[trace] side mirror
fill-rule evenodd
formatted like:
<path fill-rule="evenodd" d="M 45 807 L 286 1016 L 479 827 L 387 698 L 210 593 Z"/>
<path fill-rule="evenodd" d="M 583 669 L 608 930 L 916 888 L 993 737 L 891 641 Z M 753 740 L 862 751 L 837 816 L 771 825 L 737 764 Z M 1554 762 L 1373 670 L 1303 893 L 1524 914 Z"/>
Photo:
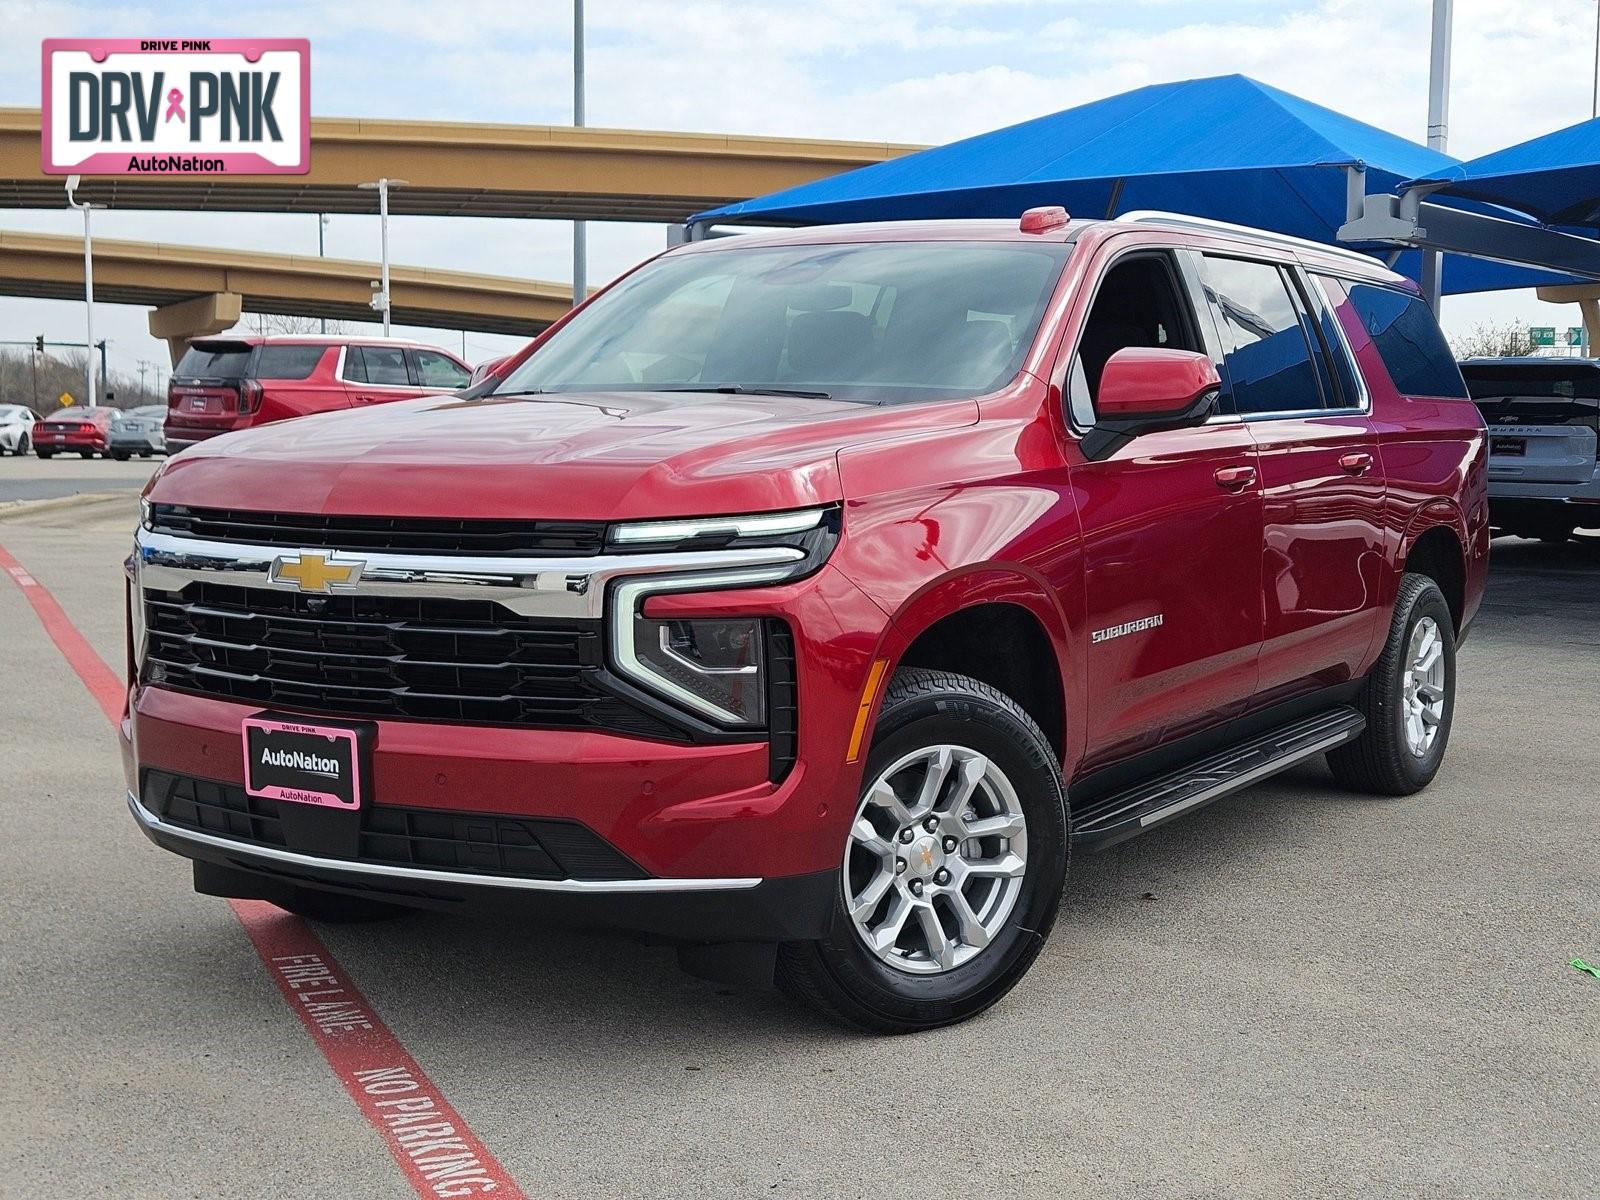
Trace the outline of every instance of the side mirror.
<path fill-rule="evenodd" d="M 1128 347 L 1113 353 L 1103 370 L 1095 404 L 1097 421 L 1081 442 L 1084 454 L 1093 461 L 1105 458 L 1141 434 L 1187 427 L 1205 422 L 1214 409 L 1222 385 L 1210 356 L 1196 352 L 1162 348 Z"/>

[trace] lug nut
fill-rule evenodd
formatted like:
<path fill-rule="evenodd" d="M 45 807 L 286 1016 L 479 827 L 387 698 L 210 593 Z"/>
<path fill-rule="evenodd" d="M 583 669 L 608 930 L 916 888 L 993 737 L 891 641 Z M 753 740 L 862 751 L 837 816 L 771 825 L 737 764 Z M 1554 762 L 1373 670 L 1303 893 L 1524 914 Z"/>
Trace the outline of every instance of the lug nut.
<path fill-rule="evenodd" d="M 908 827 L 900 832 L 899 839 L 902 843 L 909 843 L 914 840 L 915 834 L 914 830 Z"/>
<path fill-rule="evenodd" d="M 914 896 L 922 896 L 924 889 L 923 882 L 919 879 L 913 879 L 909 885 L 909 889 Z"/>
<path fill-rule="evenodd" d="M 947 869 L 941 868 L 934 874 L 934 881 L 938 886 L 943 886 L 949 883 L 951 875 Z"/>
<path fill-rule="evenodd" d="M 957 838 L 953 836 L 946 836 L 943 840 L 943 850 L 947 853 L 953 852 L 957 849 L 959 842 Z"/>
<path fill-rule="evenodd" d="M 937 818 L 933 816 L 929 816 L 923 823 L 923 828 L 930 833 L 936 832 L 938 827 L 938 822 Z"/>
<path fill-rule="evenodd" d="M 896 874 L 903 874 L 907 869 L 908 865 L 906 860 L 902 858 L 897 858 L 895 862 L 895 870 Z"/>

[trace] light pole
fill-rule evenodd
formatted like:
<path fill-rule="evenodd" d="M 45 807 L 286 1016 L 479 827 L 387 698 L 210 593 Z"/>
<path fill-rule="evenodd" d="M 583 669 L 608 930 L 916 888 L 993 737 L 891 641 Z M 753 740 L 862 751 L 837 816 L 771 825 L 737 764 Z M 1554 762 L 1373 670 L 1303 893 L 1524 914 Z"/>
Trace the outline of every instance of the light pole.
<path fill-rule="evenodd" d="M 65 184 L 66 195 L 69 206 L 82 211 L 84 220 L 84 249 L 86 317 L 86 341 L 87 345 L 85 366 L 86 404 L 89 408 L 97 407 L 94 380 L 93 284 L 92 253 L 91 211 L 96 206 L 88 202 L 78 202 L 75 198 L 75 191 L 82 179 L 78 174 L 68 175 Z"/>
<path fill-rule="evenodd" d="M 583 0 L 574 0 L 574 23 L 573 68 L 574 94 L 573 105 L 575 129 L 585 126 L 584 9 Z M 573 273 L 572 296 L 574 306 L 586 298 L 586 222 L 577 219 L 573 226 Z"/>
<path fill-rule="evenodd" d="M 324 231 L 332 219 L 325 212 L 317 215 L 319 219 L 318 240 L 318 248 L 319 260 L 325 256 Z M 320 321 L 320 332 L 325 335 L 327 331 L 327 320 L 324 316 Z"/>
<path fill-rule="evenodd" d="M 381 311 L 383 336 L 389 336 L 391 323 L 390 276 L 388 232 L 388 194 L 391 187 L 404 186 L 408 181 L 384 177 L 374 182 L 358 184 L 361 189 L 369 190 L 377 189 L 379 200 L 381 248 L 381 274 L 378 293 L 370 303 L 372 307 Z"/>
<path fill-rule="evenodd" d="M 1434 0 L 1432 14 L 1427 143 L 1428 147 L 1442 153 L 1447 151 L 1449 97 L 1453 16 L 1453 0 Z M 1424 250 L 1422 259 L 1421 288 L 1435 314 L 1439 313 L 1442 294 L 1443 255 L 1438 250 Z"/>

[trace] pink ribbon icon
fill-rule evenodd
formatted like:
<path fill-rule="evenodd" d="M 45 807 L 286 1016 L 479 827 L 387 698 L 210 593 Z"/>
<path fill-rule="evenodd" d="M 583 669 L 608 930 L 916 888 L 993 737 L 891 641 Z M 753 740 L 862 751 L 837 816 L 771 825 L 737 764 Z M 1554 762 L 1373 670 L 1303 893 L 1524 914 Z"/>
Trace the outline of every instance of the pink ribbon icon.
<path fill-rule="evenodd" d="M 169 122 L 175 117 L 181 121 L 187 120 L 182 106 L 183 94 L 180 89 L 174 88 L 168 94 L 169 104 L 165 115 L 164 122 Z"/>

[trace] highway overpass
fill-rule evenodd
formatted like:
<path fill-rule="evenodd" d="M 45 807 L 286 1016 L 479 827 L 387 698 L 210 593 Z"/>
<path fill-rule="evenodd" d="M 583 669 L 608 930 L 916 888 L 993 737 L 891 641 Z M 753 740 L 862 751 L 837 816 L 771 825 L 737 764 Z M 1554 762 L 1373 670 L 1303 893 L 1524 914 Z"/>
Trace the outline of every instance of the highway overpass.
<path fill-rule="evenodd" d="M 151 306 L 151 333 L 168 340 L 176 353 L 184 338 L 229 329 L 243 311 L 358 321 L 376 320 L 370 302 L 380 266 L 369 262 L 96 238 L 93 246 L 96 301 Z M 391 265 L 392 320 L 401 324 L 529 336 L 548 326 L 570 308 L 569 285 L 426 268 Z M 83 242 L 79 237 L 0 231 L 0 294 L 55 299 L 83 299 Z"/>
<path fill-rule="evenodd" d="M 909 153 L 921 147 L 896 144 L 498 124 L 327 118 L 312 118 L 311 172 L 306 175 L 215 177 L 169 175 L 85 178 L 78 197 L 122 209 L 367 213 L 376 211 L 376 195 L 356 185 L 384 176 L 409 181 L 390 195 L 391 212 L 398 215 L 451 215 L 676 223 L 703 209 L 781 189 Z M 0 108 L 0 207 L 49 208 L 65 206 L 63 179 L 40 172 L 40 117 L 38 109 Z"/>

